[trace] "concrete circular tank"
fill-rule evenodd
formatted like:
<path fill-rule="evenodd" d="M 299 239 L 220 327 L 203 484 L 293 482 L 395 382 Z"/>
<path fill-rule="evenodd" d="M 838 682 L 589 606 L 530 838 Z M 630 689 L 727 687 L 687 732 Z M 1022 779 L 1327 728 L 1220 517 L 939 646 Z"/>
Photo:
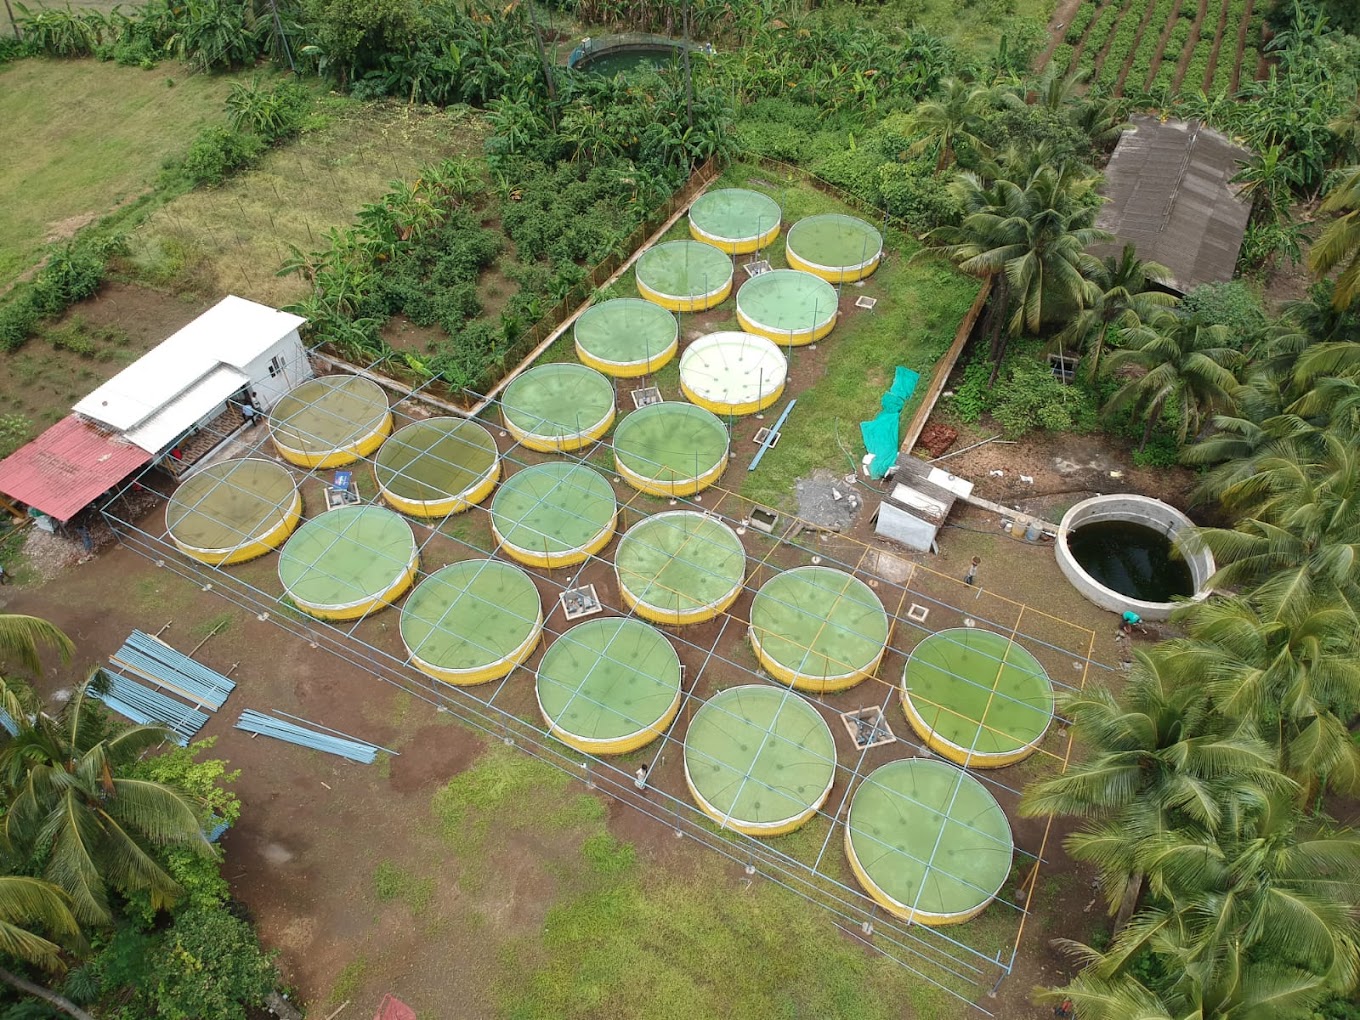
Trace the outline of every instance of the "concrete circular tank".
<path fill-rule="evenodd" d="M 1177 606 L 1176 596 L 1199 602 L 1209 595 L 1208 581 L 1217 568 L 1208 549 L 1190 549 L 1177 542 L 1178 536 L 1194 527 L 1193 522 L 1177 509 L 1157 499 L 1131 493 L 1092 497 L 1073 505 L 1060 522 L 1055 551 L 1060 569 L 1074 587 L 1089 601 L 1103 609 L 1120 614 L 1130 610 L 1149 621 L 1166 621 Z M 1158 543 L 1163 547 L 1159 556 L 1182 575 L 1170 588 L 1161 584 L 1161 598 L 1141 597 L 1138 574 L 1156 570 L 1157 564 L 1148 565 L 1147 558 L 1159 559 Z M 1178 551 L 1175 557 L 1166 556 L 1171 547 Z M 1131 546 L 1133 552 L 1121 556 Z M 1148 544 L 1139 545 L 1144 536 Z"/>

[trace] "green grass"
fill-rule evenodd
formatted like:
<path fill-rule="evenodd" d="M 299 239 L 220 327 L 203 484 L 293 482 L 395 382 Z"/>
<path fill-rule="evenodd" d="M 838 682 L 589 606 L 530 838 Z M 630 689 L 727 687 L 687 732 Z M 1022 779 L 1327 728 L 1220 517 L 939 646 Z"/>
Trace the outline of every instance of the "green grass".
<path fill-rule="evenodd" d="M 799 402 L 783 428 L 780 444 L 767 454 L 742 487 L 741 494 L 770 507 L 788 507 L 795 480 L 818 468 L 829 468 L 841 473 L 857 469 L 863 452 L 858 423 L 873 417 L 898 364 L 920 372 L 923 381 L 903 412 L 904 424 L 915 410 L 937 361 L 949 346 L 976 293 L 977 284 L 940 259 L 915 257 L 920 245 L 905 234 L 890 230 L 885 240 L 885 261 L 859 292 L 880 299 L 873 312 L 851 312 L 820 344 L 829 350 L 825 374 L 797 396 Z M 830 212 L 856 213 L 832 197 L 808 186 L 784 181 L 770 171 L 738 165 L 727 171 L 721 185 L 757 187 L 777 196 L 784 208 L 786 225 L 809 215 Z M 786 266 L 782 236 L 768 253 L 773 267 Z M 808 354 L 794 349 L 794 362 Z"/>
<path fill-rule="evenodd" d="M 638 1016 L 654 1020 L 732 1017 L 839 1017 L 872 1020 L 892 1018 L 931 1020 L 963 1014 L 962 1004 L 887 960 L 865 953 L 840 935 L 825 916 L 799 898 L 767 882 L 736 883 L 718 857 L 700 853 L 691 869 L 655 869 L 629 844 L 605 829 L 603 802 L 589 793 L 563 803 L 569 782 L 561 772 L 497 744 L 435 794 L 431 809 L 455 871 L 494 869 L 499 841 L 528 837 L 553 843 L 552 873 L 557 891 L 540 933 L 501 936 L 493 988 L 501 1016 L 521 1020 Z M 388 899 L 398 898 L 404 877 L 398 868 L 379 866 Z"/>
<path fill-rule="evenodd" d="M 185 150 L 198 128 L 224 119 L 223 103 L 232 79 L 227 75 L 190 75 L 178 64 L 166 63 L 151 72 L 90 60 L 27 59 L 0 67 L 0 147 L 7 155 L 0 163 L 0 194 L 7 196 L 0 208 L 0 287 L 5 287 L 40 258 L 45 241 L 66 236 L 152 188 L 164 160 Z"/>
<path fill-rule="evenodd" d="M 407 905 L 413 915 L 420 916 L 427 911 L 434 892 L 434 878 L 414 876 L 390 861 L 384 860 L 376 866 L 373 875 L 373 891 L 378 900 L 383 902 L 402 901 Z"/>
<path fill-rule="evenodd" d="M 278 307 L 303 298 L 308 286 L 297 276 L 279 277 L 274 274 L 288 254 L 290 244 L 304 251 L 319 249 L 326 229 L 354 224 L 358 209 L 383 197 L 394 180 L 416 180 L 420 168 L 446 157 L 480 150 L 485 127 L 472 115 L 393 103 L 364 103 L 331 95 L 322 101 L 300 138 L 267 153 L 257 167 L 234 177 L 219 188 L 195 190 L 180 196 L 154 212 L 131 240 L 130 267 L 135 276 L 155 285 L 208 296 L 229 292 Z"/>
<path fill-rule="evenodd" d="M 361 988 L 367 967 L 367 961 L 361 956 L 345 966 L 337 977 L 329 996 L 328 1001 L 332 1004 L 336 1004 L 351 1001 Z"/>

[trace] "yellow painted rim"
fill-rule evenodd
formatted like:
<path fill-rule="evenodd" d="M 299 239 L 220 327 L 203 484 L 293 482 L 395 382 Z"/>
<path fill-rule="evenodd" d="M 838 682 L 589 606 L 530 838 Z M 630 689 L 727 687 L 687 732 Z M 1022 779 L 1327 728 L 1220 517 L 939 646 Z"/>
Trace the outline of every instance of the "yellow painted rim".
<path fill-rule="evenodd" d="M 673 482 L 665 482 L 643 476 L 633 471 L 621 462 L 616 453 L 615 462 L 618 473 L 632 487 L 645 494 L 664 497 L 692 495 L 706 489 L 720 478 L 730 459 L 730 450 L 715 466 L 696 478 L 681 479 Z"/>
<path fill-rule="evenodd" d="M 677 716 L 681 702 L 681 694 L 678 688 L 673 703 L 656 723 L 633 734 L 606 740 L 594 740 L 569 733 L 552 722 L 539 704 L 540 710 L 551 734 L 564 743 L 583 753 L 599 755 L 616 755 L 630 752 L 645 746 L 661 736 Z"/>
<path fill-rule="evenodd" d="M 207 550 L 188 545 L 171 536 L 177 548 L 185 555 L 195 560 L 209 565 L 222 566 L 232 565 L 252 560 L 275 550 L 291 535 L 301 521 L 302 500 L 295 487 L 292 500 L 282 519 L 268 532 L 249 543 L 229 550 Z"/>
<path fill-rule="evenodd" d="M 868 277 L 875 271 L 881 261 L 882 255 L 881 251 L 873 258 L 863 265 L 839 268 L 822 266 L 803 259 L 790 249 L 786 249 L 786 259 L 790 267 L 810 273 L 832 283 L 854 282 Z"/>
<path fill-rule="evenodd" d="M 977 916 L 987 908 L 995 897 L 966 912 L 944 915 L 907 907 L 886 894 L 869 876 L 859 861 L 853 846 L 848 822 L 845 828 L 844 845 L 847 858 L 857 879 L 868 895 L 888 912 L 907 921 L 935 927 L 946 926 L 965 922 Z"/>
<path fill-rule="evenodd" d="M 721 827 L 755 837 L 772 837 L 786 834 L 795 831 L 816 815 L 826 800 L 834 783 L 834 769 L 832 780 L 817 801 L 802 813 L 789 819 L 767 824 L 740 822 L 729 818 L 714 808 L 698 791 L 691 777 L 687 762 L 684 762 L 684 773 L 686 784 L 695 803 L 704 813 Z"/>
<path fill-rule="evenodd" d="M 520 646 L 508 655 L 494 663 L 473 669 L 461 670 L 442 668 L 429 663 L 412 653 L 411 661 L 422 673 L 453 686 L 470 687 L 500 679 L 524 663 L 538 646 L 543 628 L 543 617 L 540 611 L 530 634 Z"/>
<path fill-rule="evenodd" d="M 688 312 L 706 310 L 719 304 L 730 295 L 733 286 L 731 274 L 725 283 L 717 289 L 705 295 L 690 297 L 679 297 L 663 294 L 645 285 L 640 279 L 636 280 L 637 288 L 641 296 L 673 312 Z"/>
<path fill-rule="evenodd" d="M 320 606 L 304 602 L 289 593 L 288 597 L 299 610 L 318 619 L 333 621 L 345 621 L 359 619 L 388 606 L 394 602 L 412 586 L 418 568 L 419 556 L 415 553 L 410 564 L 390 587 L 384 592 L 358 603 L 339 607 Z"/>
<path fill-rule="evenodd" d="M 344 466 L 370 454 L 377 450 L 391 433 L 393 421 L 389 410 L 384 416 L 376 429 L 343 448 L 319 455 L 291 448 L 280 442 L 271 431 L 270 439 L 279 455 L 289 462 L 302 467 L 323 469 Z"/>
<path fill-rule="evenodd" d="M 678 349 L 678 338 L 673 340 L 665 349 L 643 361 L 635 362 L 615 362 L 596 357 L 588 352 L 577 342 L 575 346 L 578 359 L 584 364 L 614 378 L 634 378 L 647 375 L 663 367 L 673 359 Z"/>
<path fill-rule="evenodd" d="M 689 222 L 690 235 L 694 239 L 718 248 L 728 254 L 749 254 L 764 248 L 779 236 L 782 224 L 776 223 L 773 228 L 758 236 L 738 239 L 723 238 L 706 232 L 695 225 L 691 218 Z"/>
<path fill-rule="evenodd" d="M 627 607 L 636 612 L 638 616 L 651 622 L 667 625 L 685 625 L 706 622 L 718 616 L 734 603 L 742 590 L 742 582 L 738 582 L 730 592 L 715 602 L 692 610 L 666 610 L 638 600 L 620 580 L 619 589 L 621 597 Z"/>
<path fill-rule="evenodd" d="M 902 688 L 902 705 L 904 713 L 913 730 L 929 748 L 952 762 L 966 767 L 989 768 L 999 768 L 1023 761 L 1035 752 L 1043 735 L 1033 743 L 1011 752 L 997 753 L 987 753 L 971 751 L 938 735 L 916 709 L 908 692 Z"/>
<path fill-rule="evenodd" d="M 441 500 L 421 501 L 405 499 L 378 485 L 383 500 L 395 509 L 409 515 L 422 518 L 432 518 L 443 517 L 463 512 L 484 500 L 493 490 L 501 475 L 500 459 L 498 454 L 488 474 L 472 486 L 457 495 Z"/>
<path fill-rule="evenodd" d="M 516 426 L 503 413 L 502 417 L 506 429 L 518 443 L 528 449 L 540 452 L 565 452 L 574 451 L 597 441 L 607 433 L 615 420 L 616 411 L 612 404 L 607 415 L 599 422 L 581 433 L 558 437 L 550 437 L 524 431 Z"/>
<path fill-rule="evenodd" d="M 828 335 L 836 324 L 839 312 L 835 314 L 825 323 L 811 330 L 795 331 L 775 331 L 747 317 L 738 306 L 737 311 L 737 319 L 743 330 L 764 337 L 782 346 L 804 346 L 815 342 Z"/>
<path fill-rule="evenodd" d="M 511 558 L 526 565 L 551 569 L 558 567 L 574 565 L 583 562 L 590 556 L 605 548 L 614 535 L 617 523 L 617 508 L 605 527 L 585 545 L 558 553 L 547 553 L 519 547 L 507 542 L 497 529 L 493 516 L 491 524 L 492 534 L 499 548 L 503 549 Z"/>
<path fill-rule="evenodd" d="M 764 399 L 749 402 L 730 404 L 708 400 L 693 392 L 681 378 L 681 388 L 683 395 L 692 403 L 720 416 L 743 416 L 753 414 L 772 406 L 783 394 L 785 387 L 783 383 Z"/>
<path fill-rule="evenodd" d="M 814 693 L 834 693 L 848 689 L 871 677 L 877 669 L 884 652 L 880 652 L 864 670 L 825 678 L 812 678 L 799 673 L 778 662 L 766 653 L 755 633 L 755 628 L 748 625 L 748 636 L 758 660 L 767 673 L 773 678 L 798 690 Z"/>

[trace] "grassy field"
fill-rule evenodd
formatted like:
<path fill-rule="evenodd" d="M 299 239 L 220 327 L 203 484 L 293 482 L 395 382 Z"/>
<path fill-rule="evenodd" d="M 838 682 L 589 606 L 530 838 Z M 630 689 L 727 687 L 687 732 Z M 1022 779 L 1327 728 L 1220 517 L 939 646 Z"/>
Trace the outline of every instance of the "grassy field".
<path fill-rule="evenodd" d="M 229 76 L 189 75 L 182 66 L 169 62 L 150 72 L 96 61 L 29 59 L 0 68 L 0 175 L 0 282 L 2 289 L 38 260 L 44 242 L 64 237 L 150 189 L 164 160 L 184 150 L 199 127 L 223 119 L 223 102 L 232 80 Z"/>
<path fill-rule="evenodd" d="M 931 1018 L 958 1015 L 961 1005 L 882 958 L 870 957 L 836 934 L 828 919 L 794 896 L 764 881 L 737 896 L 716 857 L 700 860 L 694 874 L 645 868 L 633 848 L 606 829 L 604 804 L 592 794 L 572 795 L 565 774 L 498 745 L 435 794 L 431 808 L 461 885 L 475 890 L 494 880 L 501 843 L 527 832 L 548 835 L 569 853 L 559 856 L 555 874 L 558 892 L 539 934 L 512 937 L 496 947 L 503 966 L 493 989 L 499 1015 L 509 1018 L 647 1017 L 651 1020 L 745 1017 Z M 416 915 L 429 896 L 426 879 L 404 861 L 405 875 L 385 860 L 374 869 L 374 889 L 379 898 L 406 900 Z"/>
<path fill-rule="evenodd" d="M 320 102 L 313 124 L 300 138 L 267 154 L 257 168 L 235 176 L 218 189 L 198 189 L 180 196 L 156 211 L 131 240 L 133 274 L 149 283 L 182 292 L 205 294 L 231 293 L 278 306 L 305 296 L 308 287 L 300 278 L 275 276 L 290 243 L 307 252 L 319 247 L 325 230 L 353 223 L 358 209 L 387 193 L 391 181 L 416 179 L 420 168 L 445 157 L 480 150 L 485 128 L 477 118 L 396 103 L 369 104 L 331 96 Z"/>

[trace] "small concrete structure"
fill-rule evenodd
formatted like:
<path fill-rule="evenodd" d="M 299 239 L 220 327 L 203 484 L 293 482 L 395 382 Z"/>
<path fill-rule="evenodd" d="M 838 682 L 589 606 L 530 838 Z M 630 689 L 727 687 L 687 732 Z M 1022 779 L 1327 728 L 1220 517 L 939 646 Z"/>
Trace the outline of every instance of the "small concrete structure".
<path fill-rule="evenodd" d="M 1081 526 L 1108 521 L 1128 522 L 1163 532 L 1175 544 L 1179 533 L 1193 527 L 1193 522 L 1177 509 L 1157 499 L 1135 494 L 1119 494 L 1093 497 L 1079 502 L 1065 514 L 1060 524 L 1055 548 L 1059 567 L 1071 584 L 1089 601 L 1101 608 L 1119 614 L 1130 609 L 1147 621 L 1166 621 L 1179 602 L 1150 602 L 1128 597 L 1103 585 L 1085 571 L 1072 555 L 1069 544 L 1069 535 Z M 1182 548 L 1182 554 L 1191 574 L 1195 592 L 1189 601 L 1203 601 L 1211 592 L 1207 585 L 1216 568 L 1212 554 L 1206 549 L 1192 551 Z"/>

